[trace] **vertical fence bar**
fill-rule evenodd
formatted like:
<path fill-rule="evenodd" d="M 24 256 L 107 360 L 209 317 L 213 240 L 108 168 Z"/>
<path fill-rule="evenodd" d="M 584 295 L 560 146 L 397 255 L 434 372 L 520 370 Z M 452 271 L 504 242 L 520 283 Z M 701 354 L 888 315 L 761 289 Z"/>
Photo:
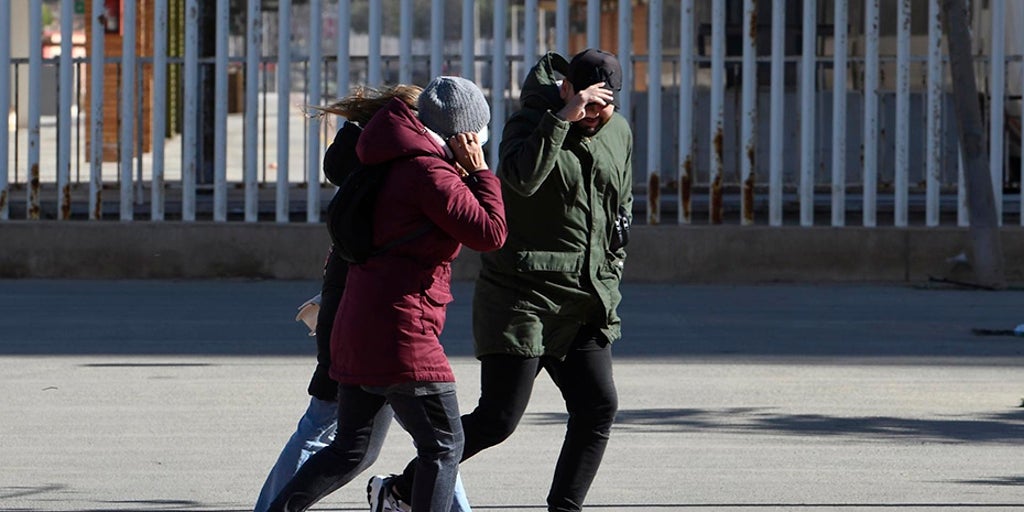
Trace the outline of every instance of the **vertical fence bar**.
<path fill-rule="evenodd" d="M 58 196 L 58 218 L 64 220 L 70 219 L 71 210 L 70 170 L 71 148 L 71 111 L 73 94 L 73 73 L 72 50 L 73 15 L 74 5 L 73 0 L 64 0 L 61 5 L 61 51 L 59 67 L 59 98 L 58 121 L 58 163 L 57 174 Z"/>
<path fill-rule="evenodd" d="M 27 204 L 26 218 L 35 220 L 40 218 L 40 99 L 40 94 L 30 92 L 29 97 L 28 169 L 27 178 Z M 40 0 L 32 0 L 29 9 L 29 92 L 40 91 L 41 59 L 42 4 Z"/>
<path fill-rule="evenodd" d="M 662 50 L 663 12 L 661 0 L 651 0 L 648 4 L 648 30 L 649 34 L 648 47 L 649 58 L 648 107 L 648 121 L 647 160 L 648 182 L 647 196 L 648 201 L 647 210 L 648 224 L 654 225 L 660 223 L 660 180 L 661 134 Z"/>
<path fill-rule="evenodd" d="M 258 127 L 259 101 L 258 103 L 260 57 L 263 41 L 262 31 L 261 0 L 248 0 L 247 9 L 245 89 L 245 104 L 243 138 L 244 164 L 243 177 L 245 194 L 244 217 L 246 222 L 258 222 L 258 146 L 259 142 Z M 339 23 L 343 30 L 347 31 L 347 23 Z M 347 71 L 343 76 L 339 69 L 339 85 L 342 76 L 347 77 Z M 343 59 L 339 53 L 339 62 Z M 338 2 L 348 4 L 345 0 Z"/>
<path fill-rule="evenodd" d="M 877 223 L 877 180 L 878 142 L 879 138 L 878 125 L 878 103 L 880 15 L 879 0 L 865 0 L 865 62 L 863 99 L 864 103 L 862 159 L 863 189 L 862 222 L 865 227 L 875 227 Z"/>
<path fill-rule="evenodd" d="M 618 56 L 623 73 L 622 82 L 622 88 L 618 98 L 619 104 L 619 111 L 631 124 L 633 118 L 631 106 L 631 96 L 633 89 L 632 41 L 633 33 L 633 10 L 631 1 L 621 0 L 619 4 L 618 15 Z M 684 1 L 689 3 L 692 17 L 692 2 Z M 692 31 L 681 33 L 692 35 Z"/>
<path fill-rule="evenodd" d="M 306 161 L 307 169 L 307 223 L 317 223 L 320 219 L 320 205 L 321 125 L 321 116 L 314 115 L 307 118 L 308 131 Z M 322 101 L 322 19 L 319 14 L 323 7 L 323 0 L 310 0 L 309 39 L 309 76 L 307 89 L 308 95 L 308 104 L 318 106 Z"/>
<path fill-rule="evenodd" d="M 757 0 L 744 0 L 743 49 L 742 74 L 742 113 L 741 131 L 743 154 L 741 158 L 742 186 L 741 225 L 752 225 L 754 221 L 754 189 L 756 178 L 756 149 L 757 103 Z"/>
<path fill-rule="evenodd" d="M 711 224 L 721 224 L 723 215 L 723 193 L 722 186 L 724 170 L 724 102 L 725 74 L 725 0 L 712 0 L 711 82 L 710 99 L 710 164 L 709 187 L 710 200 L 709 219 Z"/>
<path fill-rule="evenodd" d="M 285 223 L 289 221 L 289 132 L 290 125 L 291 61 L 290 34 L 291 20 L 291 0 L 280 0 L 278 14 L 279 23 L 278 30 L 277 90 L 278 96 L 277 164 L 276 195 L 276 222 Z M 379 67 L 379 36 L 377 42 L 378 53 L 376 59 Z M 370 40 L 371 52 L 374 42 L 374 38 L 371 34 Z M 371 1 L 371 14 L 373 11 L 373 3 L 380 5 L 378 1 Z M 371 55 L 371 61 L 375 60 Z"/>
<path fill-rule="evenodd" d="M 816 161 L 815 154 L 816 79 L 817 61 L 816 48 L 817 0 L 804 0 L 801 72 L 800 147 L 801 151 L 800 184 L 800 226 L 814 226 L 814 194 Z"/>
<path fill-rule="evenodd" d="M 958 163 L 957 208 L 957 225 L 961 227 L 967 227 L 970 225 L 969 218 L 968 204 L 966 191 L 965 174 L 965 169 L 962 149 L 958 143 L 957 147 Z"/>
<path fill-rule="evenodd" d="M 569 0 L 557 0 L 556 7 L 556 50 L 558 54 L 568 57 L 572 57 L 569 54 L 569 21 L 570 15 Z"/>
<path fill-rule="evenodd" d="M 894 224 L 898 227 L 905 227 L 908 223 L 909 153 L 909 111 L 910 89 L 910 40 L 911 0 L 900 0 L 898 5 L 897 20 L 897 60 L 896 125 L 895 151 L 896 157 L 894 177 Z"/>
<path fill-rule="evenodd" d="M 538 59 L 538 0 L 525 0 L 524 41 L 523 53 L 524 63 L 524 69 L 528 70 L 535 64 Z"/>
<path fill-rule="evenodd" d="M 120 127 L 119 134 L 120 152 L 120 217 L 122 221 L 132 220 L 134 207 L 133 202 L 133 164 L 135 133 L 136 72 L 136 2 L 126 2 L 123 7 L 121 23 L 122 29 L 122 37 Z"/>
<path fill-rule="evenodd" d="M 89 198 L 89 220 L 99 220 L 102 216 L 102 172 L 103 150 L 103 96 L 100 92 L 103 88 L 105 74 L 104 65 L 105 56 L 102 18 L 104 13 L 104 4 L 100 2 L 93 2 L 90 20 L 91 39 L 90 56 L 90 171 Z"/>
<path fill-rule="evenodd" d="M 938 226 L 940 222 L 940 184 L 942 137 L 942 100 L 943 74 L 941 46 L 942 33 L 940 4 L 938 0 L 929 0 L 928 25 L 929 45 L 927 77 L 927 91 L 926 152 L 926 225 L 930 227 Z"/>
<path fill-rule="evenodd" d="M 151 134 L 152 148 L 151 221 L 163 221 L 165 217 L 165 193 L 164 188 L 166 121 L 167 69 L 168 0 L 156 0 L 154 4 L 153 21 L 153 57 L 152 130 Z"/>
<path fill-rule="evenodd" d="M 444 71 L 444 45 L 445 39 L 444 26 L 444 18 L 445 2 L 435 2 L 431 2 L 431 46 L 430 69 L 430 78 L 440 76 Z"/>
<path fill-rule="evenodd" d="M 11 81 L 10 77 L 11 61 L 11 37 L 0 37 L 0 117 L 2 117 L 2 126 L 0 126 L 0 220 L 9 220 L 10 215 L 9 198 L 10 191 L 9 182 L 9 136 L 10 132 L 9 117 L 11 93 L 10 88 Z M 11 28 L 11 8 L 10 3 L 6 2 L 0 5 L 0 33 L 10 34 Z"/>
<path fill-rule="evenodd" d="M 846 96 L 847 78 L 847 51 L 848 45 L 847 32 L 848 0 L 835 0 L 833 86 L 832 153 L 831 218 L 833 226 L 840 227 L 845 225 L 846 181 L 846 138 L 847 100 Z"/>
<path fill-rule="evenodd" d="M 348 95 L 350 74 L 350 24 L 349 20 L 351 15 L 351 0 L 338 0 L 338 24 L 337 47 L 336 51 L 337 59 L 337 86 L 336 97 L 341 98 Z"/>
<path fill-rule="evenodd" d="M 413 0 L 401 0 L 400 4 L 399 51 L 399 82 L 405 84 L 411 83 L 412 71 L 412 64 L 413 14 Z"/>
<path fill-rule="evenodd" d="M 694 178 L 694 146 L 693 125 L 694 61 L 694 0 L 682 0 L 680 18 L 680 56 L 681 60 L 679 94 L 679 153 L 677 218 L 680 224 L 690 224 L 692 220 L 692 185 Z M 624 53 L 621 58 L 629 59 L 629 53 Z M 628 6 L 631 2 L 620 2 Z M 620 8 L 620 15 L 624 12 Z M 624 62 L 623 69 L 627 67 Z"/>
<path fill-rule="evenodd" d="M 383 35 L 383 23 L 382 4 L 381 0 L 369 0 L 369 21 L 368 72 L 367 80 L 369 85 L 374 86 L 380 86 L 382 82 L 381 57 L 381 42 Z"/>
<path fill-rule="evenodd" d="M 998 226 L 1003 224 L 1003 192 L 1005 105 L 1006 69 L 1005 50 L 1006 46 L 1005 37 L 1005 0 L 992 0 L 991 6 L 991 21 L 990 88 L 990 110 L 989 114 L 990 128 L 990 169 Z"/>
<path fill-rule="evenodd" d="M 198 126 L 198 0 L 186 0 L 185 19 L 185 36 L 183 82 L 183 113 L 182 200 L 182 221 L 189 222 L 196 220 L 196 185 Z"/>
<path fill-rule="evenodd" d="M 227 220 L 227 181 L 226 176 L 227 156 L 227 118 L 228 72 L 227 67 L 228 59 L 229 11 L 228 0 L 216 0 L 215 13 L 215 62 L 214 77 L 215 97 L 220 99 L 214 105 L 214 201 L 213 221 L 218 222 L 223 222 Z"/>
<path fill-rule="evenodd" d="M 783 226 L 783 177 L 785 97 L 785 34 L 786 4 L 782 2 L 772 2 L 772 33 L 770 105 L 769 192 L 769 225 L 774 226 Z"/>
<path fill-rule="evenodd" d="M 587 21 L 586 23 L 587 29 L 586 39 L 588 48 L 600 48 L 601 22 L 600 16 L 601 6 L 601 0 L 587 0 L 586 9 L 587 7 Z"/>
<path fill-rule="evenodd" d="M 463 0 L 462 13 L 461 40 L 462 45 L 461 58 L 462 76 L 467 79 L 476 81 L 475 64 L 475 30 L 476 26 L 475 5 L 474 0 Z"/>
<path fill-rule="evenodd" d="M 506 62 L 506 40 L 505 35 L 507 28 L 507 0 L 496 0 L 494 4 L 493 22 L 494 46 L 492 57 L 491 124 L 489 129 L 490 135 L 489 165 L 491 169 L 497 169 L 498 161 L 498 154 L 505 117 L 505 93 L 508 80 Z"/>
<path fill-rule="evenodd" d="M 1020 100 L 1021 137 L 1019 140 L 1019 146 L 1021 149 L 1019 174 L 1018 178 L 1019 188 L 1019 224 L 1024 227 L 1024 96 Z M 1024 87 L 1024 60 L 1020 65 L 1021 74 L 1018 78 L 1020 84 Z"/>

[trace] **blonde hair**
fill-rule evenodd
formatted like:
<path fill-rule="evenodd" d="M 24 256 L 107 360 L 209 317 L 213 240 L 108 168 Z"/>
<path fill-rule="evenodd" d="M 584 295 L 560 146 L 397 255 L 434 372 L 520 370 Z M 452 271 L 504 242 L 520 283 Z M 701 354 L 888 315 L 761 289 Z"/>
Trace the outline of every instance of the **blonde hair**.
<path fill-rule="evenodd" d="M 325 106 L 307 106 L 307 115 L 321 117 L 328 113 L 344 117 L 349 121 L 362 125 L 366 124 L 374 114 L 394 98 L 398 98 L 407 104 L 411 109 L 416 110 L 418 97 L 422 91 L 421 87 L 413 85 L 400 84 L 378 88 L 364 86 L 358 87 L 349 95 Z"/>

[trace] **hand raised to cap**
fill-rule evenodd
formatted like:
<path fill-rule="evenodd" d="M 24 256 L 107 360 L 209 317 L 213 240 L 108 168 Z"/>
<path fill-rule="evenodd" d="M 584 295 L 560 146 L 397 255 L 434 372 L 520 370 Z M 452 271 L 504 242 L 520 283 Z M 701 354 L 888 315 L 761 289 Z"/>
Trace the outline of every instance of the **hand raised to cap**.
<path fill-rule="evenodd" d="M 576 122 L 586 117 L 586 111 L 588 106 L 592 104 L 596 104 L 603 108 L 614 101 L 614 94 L 611 90 L 604 88 L 605 82 L 598 82 L 580 91 L 566 99 L 566 104 L 556 115 L 560 118 L 570 122 Z"/>

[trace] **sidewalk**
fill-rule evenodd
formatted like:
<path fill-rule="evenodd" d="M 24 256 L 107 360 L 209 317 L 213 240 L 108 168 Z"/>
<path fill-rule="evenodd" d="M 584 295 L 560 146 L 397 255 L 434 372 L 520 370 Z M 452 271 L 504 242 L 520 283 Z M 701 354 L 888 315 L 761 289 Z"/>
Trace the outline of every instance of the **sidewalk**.
<path fill-rule="evenodd" d="M 690 510 L 1024 510 L 1024 408 L 1019 407 L 1024 396 L 1024 338 L 973 336 L 970 328 L 1010 328 L 1024 321 L 1024 292 L 987 292 L 871 286 L 710 286 L 626 285 L 622 310 L 625 337 L 615 348 L 620 411 L 606 460 L 588 499 L 587 510 L 631 511 Z M 313 343 L 292 319 L 294 308 L 317 289 L 313 281 L 0 281 L 0 447 L 0 509 L 8 511 L 250 511 L 264 476 L 306 405 L 305 387 L 312 367 Z M 479 455 L 462 466 L 473 508 L 483 511 L 541 511 L 566 418 L 556 388 L 542 375 L 521 428 L 505 443 Z M 469 410 L 477 397 L 477 369 L 468 335 L 472 283 L 457 282 L 444 339 L 459 378 L 462 409 Z M 398 471 L 413 451 L 407 435 L 395 426 L 379 461 L 366 473 Z M 367 511 L 362 477 L 321 503 L 319 510 Z"/>

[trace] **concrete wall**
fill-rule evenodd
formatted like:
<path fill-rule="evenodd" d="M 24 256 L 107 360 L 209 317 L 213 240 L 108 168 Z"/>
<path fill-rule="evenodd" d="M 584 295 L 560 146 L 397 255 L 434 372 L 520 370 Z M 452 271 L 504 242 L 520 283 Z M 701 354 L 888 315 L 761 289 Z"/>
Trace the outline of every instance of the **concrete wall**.
<path fill-rule="evenodd" d="M 924 282 L 930 276 L 969 280 L 971 275 L 947 260 L 969 249 L 966 228 L 829 228 L 710 226 L 634 226 L 625 274 L 626 280 L 638 282 Z M 0 224 L 0 278 L 212 278 L 227 277 L 301 279 L 318 279 L 329 242 L 323 224 L 149 223 L 17 221 Z M 1024 283 L 1024 228 L 1007 226 L 1002 233 L 1008 280 Z M 457 279 L 473 279 L 479 267 L 479 257 L 465 250 L 452 271 Z"/>

